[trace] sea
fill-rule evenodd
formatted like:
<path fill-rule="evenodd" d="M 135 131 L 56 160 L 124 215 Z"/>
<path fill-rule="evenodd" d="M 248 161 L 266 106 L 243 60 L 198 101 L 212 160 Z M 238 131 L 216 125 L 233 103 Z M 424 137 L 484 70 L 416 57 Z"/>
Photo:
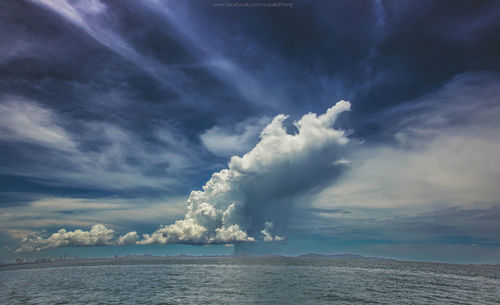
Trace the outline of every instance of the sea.
<path fill-rule="evenodd" d="M 500 265 L 472 265 L 412 262 L 372 259 L 316 259 L 294 258 L 242 258 L 223 257 L 215 258 L 112 259 L 0 266 L 0 304 L 242 304 L 500 304 Z"/>

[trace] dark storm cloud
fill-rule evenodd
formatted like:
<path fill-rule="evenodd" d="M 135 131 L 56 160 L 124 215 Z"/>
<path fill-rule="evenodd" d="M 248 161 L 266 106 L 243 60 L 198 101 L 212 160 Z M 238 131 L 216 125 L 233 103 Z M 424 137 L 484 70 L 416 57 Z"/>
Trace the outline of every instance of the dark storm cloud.
<path fill-rule="evenodd" d="M 153 176 L 162 173 L 174 164 L 178 168 L 184 166 L 176 156 L 193 154 L 188 149 L 191 141 L 198 141 L 198 129 L 205 127 L 211 120 L 199 105 L 202 101 L 194 95 L 180 98 L 167 90 L 168 79 L 156 80 L 142 70 L 143 66 L 151 65 L 144 54 L 135 56 L 134 48 L 127 44 L 124 49 L 117 45 L 123 38 L 111 29 L 103 29 L 102 24 L 91 18 L 83 21 L 79 19 L 80 15 L 66 15 L 57 10 L 58 6 L 65 1 L 51 3 L 48 8 L 31 3 L 17 2 L 7 5 L 4 11 L 2 37 L 7 41 L 13 41 L 2 54 L 2 74 L 1 85 L 6 89 L 2 92 L 13 94 L 2 97 L 4 106 L 3 116 L 12 118 L 30 109 L 35 113 L 41 112 L 45 116 L 32 125 L 19 126 L 19 121 L 11 122 L 4 132 L 10 136 L 5 142 L 4 159 L 13 161 L 6 163 L 8 174 L 27 175 L 35 181 L 57 184 L 68 179 L 59 172 L 80 172 L 77 155 L 60 154 L 61 146 L 70 143 L 71 149 L 77 149 L 80 156 L 99 155 L 110 147 L 118 148 L 110 140 L 116 143 L 121 139 L 140 136 L 144 139 L 136 147 L 140 150 L 145 147 L 156 154 L 154 167 L 144 168 L 144 163 L 148 161 L 132 151 L 123 161 Z M 51 125 L 46 129 L 49 134 L 63 135 L 64 140 L 58 143 L 40 140 L 39 135 L 16 134 L 13 128 L 19 131 L 43 125 Z M 88 187 L 84 180 L 68 181 L 78 187 Z M 33 25 L 30 18 L 42 20 L 41 24 Z M 40 152 L 36 157 L 31 153 L 35 148 Z M 18 103 L 21 107 L 15 110 L 12 103 Z M 28 122 L 32 119 L 29 114 L 24 117 Z M 192 150 L 195 155 L 198 148 L 193 146 Z M 108 18 L 121 16 L 113 13 Z M 104 135 L 114 133 L 110 139 Z M 179 122 L 190 127 L 179 126 Z M 9 143 L 17 137 L 15 144 Z M 180 182 L 183 178 L 174 176 Z M 35 144 L 44 144 L 40 148 Z"/>
<path fill-rule="evenodd" d="M 499 68 L 497 54 L 500 47 L 491 36 L 500 26 L 498 19 L 493 18 L 495 3 L 479 5 L 473 3 L 395 2 L 375 1 L 371 3 L 349 2 L 329 2 L 316 5 L 306 2 L 296 1 L 294 10 L 237 10 L 214 8 L 204 3 L 162 6 L 180 14 L 174 18 L 179 26 L 189 30 L 190 39 L 195 41 L 202 50 L 216 50 L 214 57 L 220 57 L 244 70 L 247 76 L 259 85 L 253 91 L 262 91 L 265 101 L 252 101 L 273 107 L 287 107 L 293 114 L 308 111 L 317 111 L 329 105 L 331 100 L 345 98 L 356 101 L 357 108 L 351 113 L 353 128 L 360 136 L 378 136 L 382 128 L 376 118 L 368 124 L 363 123 L 366 116 L 426 93 L 448 80 L 456 74 L 472 70 L 490 70 Z M 468 39 L 471 30 L 480 34 Z"/>

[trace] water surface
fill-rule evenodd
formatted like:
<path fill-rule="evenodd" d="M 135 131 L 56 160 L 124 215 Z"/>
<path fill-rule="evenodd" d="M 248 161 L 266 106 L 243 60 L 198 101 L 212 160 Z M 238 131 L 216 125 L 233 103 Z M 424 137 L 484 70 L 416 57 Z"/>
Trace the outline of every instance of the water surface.
<path fill-rule="evenodd" d="M 442 264 L 436 263 L 403 262 L 384 260 L 357 260 L 278 258 L 191 258 L 185 259 L 119 260 L 91 261 L 6 266 L 0 267 L 0 304 L 500 304 L 500 266 Z"/>

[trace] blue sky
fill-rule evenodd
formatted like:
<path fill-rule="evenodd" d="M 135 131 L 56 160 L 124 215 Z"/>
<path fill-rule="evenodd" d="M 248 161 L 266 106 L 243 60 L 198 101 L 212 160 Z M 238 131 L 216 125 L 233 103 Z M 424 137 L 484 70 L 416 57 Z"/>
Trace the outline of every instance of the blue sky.
<path fill-rule="evenodd" d="M 74 253 L 87 256 L 150 252 L 158 255 L 179 253 L 206 254 L 242 252 L 291 254 L 347 252 L 406 259 L 500 263 L 500 121 L 500 44 L 498 40 L 500 9 L 498 2 L 440 1 L 332 1 L 326 2 L 289 1 L 286 7 L 235 8 L 215 6 L 213 1 L 124 1 L 119 3 L 101 0 L 36 0 L 28 1 L 2 1 L 0 15 L 0 260 Z"/>

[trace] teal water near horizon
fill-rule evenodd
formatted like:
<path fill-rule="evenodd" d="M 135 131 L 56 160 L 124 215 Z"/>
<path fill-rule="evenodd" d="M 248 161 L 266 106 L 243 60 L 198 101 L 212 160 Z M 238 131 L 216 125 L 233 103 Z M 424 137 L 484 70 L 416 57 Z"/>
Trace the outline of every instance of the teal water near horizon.
<path fill-rule="evenodd" d="M 0 304 L 500 304 L 500 265 L 466 265 L 383 260 L 272 258 L 177 258 L 143 260 L 109 260 L 2 266 L 0 270 Z"/>

